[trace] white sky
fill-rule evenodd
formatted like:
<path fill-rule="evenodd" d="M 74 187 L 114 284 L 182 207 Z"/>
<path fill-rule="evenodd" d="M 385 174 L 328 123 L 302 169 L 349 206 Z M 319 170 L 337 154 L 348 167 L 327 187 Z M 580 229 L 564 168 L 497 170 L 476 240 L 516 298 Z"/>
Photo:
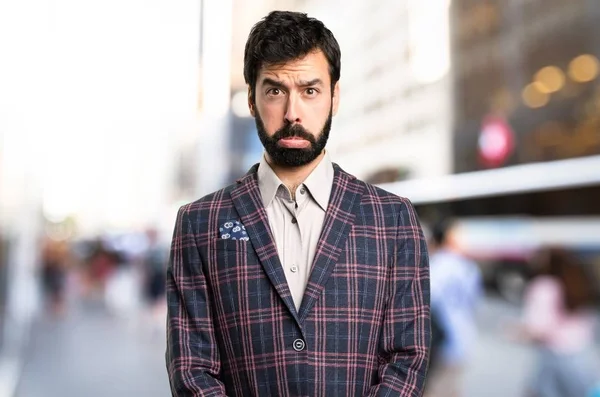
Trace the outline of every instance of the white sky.
<path fill-rule="evenodd" d="M 15 186 L 25 169 L 30 169 L 41 180 L 44 196 L 44 207 L 52 216 L 78 212 L 91 223 L 107 220 L 113 224 L 126 224 L 149 218 L 168 197 L 166 175 L 177 135 L 188 132 L 193 127 L 196 116 L 198 77 L 199 1 L 141 0 L 104 0 L 100 2 L 73 0 L 4 0 L 0 6 L 0 48 L 3 59 L 0 68 L 0 109 L 4 115 L 0 120 L 0 128 L 6 142 L 3 161 L 4 180 Z M 18 194 L 14 193 L 11 198 L 18 201 Z"/>

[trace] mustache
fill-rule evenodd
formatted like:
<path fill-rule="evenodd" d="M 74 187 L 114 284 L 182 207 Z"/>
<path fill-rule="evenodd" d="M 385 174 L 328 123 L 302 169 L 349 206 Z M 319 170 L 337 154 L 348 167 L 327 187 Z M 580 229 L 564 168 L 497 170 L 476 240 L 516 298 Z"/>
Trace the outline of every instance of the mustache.
<path fill-rule="evenodd" d="M 287 138 L 295 137 L 304 139 L 312 143 L 316 143 L 315 137 L 311 134 L 302 126 L 298 124 L 291 125 L 293 124 L 288 123 L 278 130 L 276 132 L 271 138 L 272 140 L 276 141 Z"/>

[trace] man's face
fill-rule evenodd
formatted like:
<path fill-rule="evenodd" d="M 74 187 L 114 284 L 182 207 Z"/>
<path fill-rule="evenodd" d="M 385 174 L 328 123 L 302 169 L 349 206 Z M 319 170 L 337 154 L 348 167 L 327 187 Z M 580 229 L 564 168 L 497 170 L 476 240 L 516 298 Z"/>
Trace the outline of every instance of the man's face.
<path fill-rule="evenodd" d="M 269 158 L 274 164 L 285 167 L 297 167 L 310 163 L 322 153 L 328 139 L 332 116 L 336 114 L 339 100 L 339 87 L 337 83 L 332 96 L 328 62 L 321 50 L 309 54 L 303 58 L 280 65 L 267 65 L 262 67 L 257 78 L 254 104 L 249 94 L 249 104 L 251 113 L 255 118 L 258 133 Z"/>

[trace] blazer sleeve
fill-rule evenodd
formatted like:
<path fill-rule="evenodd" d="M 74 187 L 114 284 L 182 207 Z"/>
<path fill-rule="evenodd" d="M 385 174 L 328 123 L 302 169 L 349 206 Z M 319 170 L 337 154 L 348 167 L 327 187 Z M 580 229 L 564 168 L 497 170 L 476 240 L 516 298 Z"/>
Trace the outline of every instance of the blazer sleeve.
<path fill-rule="evenodd" d="M 379 368 L 379 383 L 370 389 L 367 396 L 390 396 L 413 397 L 422 396 L 428 367 L 431 332 L 430 327 L 430 294 L 428 252 L 425 239 L 414 208 L 408 200 L 403 199 L 403 205 L 400 211 L 397 228 L 395 261 L 390 271 L 390 286 L 379 349 L 383 352 L 385 361 Z"/>
<path fill-rule="evenodd" d="M 167 339 L 166 362 L 172 396 L 180 397 L 225 396 L 225 387 L 218 379 L 220 368 L 220 360 L 214 330 L 205 275 L 196 243 L 196 235 L 193 229 L 188 205 L 179 208 L 172 240 L 166 283 L 167 305 Z"/>

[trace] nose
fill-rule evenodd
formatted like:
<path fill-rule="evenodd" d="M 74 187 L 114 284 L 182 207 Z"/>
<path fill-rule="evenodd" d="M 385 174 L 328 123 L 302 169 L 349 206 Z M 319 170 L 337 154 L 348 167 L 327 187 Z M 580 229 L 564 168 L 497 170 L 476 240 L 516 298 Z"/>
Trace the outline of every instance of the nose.
<path fill-rule="evenodd" d="M 292 96 L 290 96 L 287 102 L 286 109 L 285 118 L 290 124 L 301 123 L 301 120 L 299 111 L 298 107 L 299 107 L 298 101 Z"/>

